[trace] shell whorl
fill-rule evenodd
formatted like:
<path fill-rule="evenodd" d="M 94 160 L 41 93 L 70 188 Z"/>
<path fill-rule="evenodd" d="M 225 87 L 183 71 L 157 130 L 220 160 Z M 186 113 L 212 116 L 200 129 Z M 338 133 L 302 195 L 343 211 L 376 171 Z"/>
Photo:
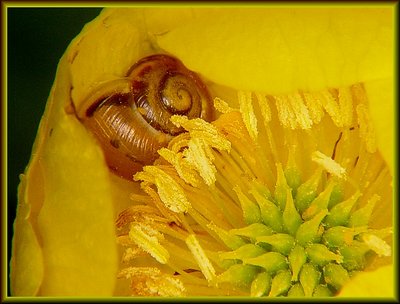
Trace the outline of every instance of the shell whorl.
<path fill-rule="evenodd" d="M 213 116 L 211 98 L 206 86 L 197 74 L 187 69 L 178 59 L 162 54 L 158 54 L 142 58 L 130 68 L 125 77 L 107 82 L 99 86 L 77 109 L 77 116 L 96 138 L 103 150 L 107 164 L 113 172 L 122 177 L 131 180 L 134 174 L 146 165 L 153 163 L 158 156 L 157 150 L 167 145 L 173 137 L 185 131 L 175 125 L 170 121 L 171 115 L 184 115 L 191 119 L 199 117 L 209 121 Z"/>

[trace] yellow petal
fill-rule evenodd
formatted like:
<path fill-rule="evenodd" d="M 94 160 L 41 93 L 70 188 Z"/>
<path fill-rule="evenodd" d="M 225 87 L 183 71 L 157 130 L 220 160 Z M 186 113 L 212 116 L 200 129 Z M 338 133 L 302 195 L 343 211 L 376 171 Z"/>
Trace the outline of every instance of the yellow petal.
<path fill-rule="evenodd" d="M 117 271 L 116 237 L 114 223 L 114 212 L 108 172 L 100 149 L 74 115 L 68 115 L 64 108 L 69 104 L 70 81 L 65 58 L 62 58 L 56 80 L 40 128 L 25 181 L 25 187 L 21 185 L 19 207 L 15 229 L 13 266 L 11 272 L 13 295 L 35 295 L 40 289 L 40 294 L 58 296 L 99 296 L 112 295 Z M 31 212 L 24 212 L 28 208 Z"/>
<path fill-rule="evenodd" d="M 180 58 L 188 67 L 199 72 L 217 83 L 244 90 L 261 91 L 275 94 L 292 92 L 296 89 L 309 90 L 320 90 L 327 87 L 341 87 L 357 82 L 391 77 L 393 60 L 393 30 L 391 26 L 393 17 L 393 8 L 387 8 L 272 8 L 263 8 L 217 9 L 213 11 L 199 9 L 198 17 L 158 37 L 157 40 L 164 49 Z"/>
<path fill-rule="evenodd" d="M 363 298 L 380 297 L 390 298 L 394 299 L 394 291 L 393 268 L 392 264 L 387 266 L 384 266 L 374 271 L 369 272 L 365 272 L 358 274 L 347 283 L 343 288 L 338 297 L 365 297 Z"/>
<path fill-rule="evenodd" d="M 368 82 L 365 86 L 368 96 L 370 104 L 369 103 L 371 117 L 376 130 L 377 138 L 377 142 L 383 157 L 387 163 L 393 176 L 394 172 L 394 130 L 395 126 L 394 123 L 397 111 L 394 105 L 394 88 L 393 79 L 386 79 Z"/>
<path fill-rule="evenodd" d="M 31 175 L 29 171 L 26 176 L 21 176 L 21 183 L 19 187 L 19 204 L 17 212 L 18 215 L 15 222 L 14 227 L 15 234 L 13 240 L 13 253 L 10 265 L 11 270 L 10 275 L 11 283 L 11 291 L 13 295 L 28 296 L 35 295 L 38 291 L 42 282 L 44 269 L 43 264 L 43 258 L 42 253 L 37 236 L 30 220 L 33 208 L 30 204 L 26 202 L 27 197 L 23 194 L 26 193 L 27 176 Z"/>

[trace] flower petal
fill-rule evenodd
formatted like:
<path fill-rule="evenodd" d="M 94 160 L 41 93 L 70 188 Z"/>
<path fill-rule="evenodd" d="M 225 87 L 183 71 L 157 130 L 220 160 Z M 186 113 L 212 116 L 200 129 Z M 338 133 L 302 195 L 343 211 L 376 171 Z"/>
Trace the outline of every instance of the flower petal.
<path fill-rule="evenodd" d="M 296 89 L 311 90 L 318 90 L 328 87 L 339 87 L 362 81 L 387 77 L 392 73 L 393 55 L 393 32 L 391 25 L 393 18 L 393 8 L 388 7 L 374 8 L 276 8 L 249 8 L 233 9 L 223 8 L 213 11 L 205 11 L 204 15 L 201 8 L 193 20 L 158 37 L 157 41 L 164 49 L 180 58 L 189 68 L 199 72 L 217 83 L 244 90 L 262 91 L 274 94 L 291 92 Z"/>
<path fill-rule="evenodd" d="M 393 268 L 392 264 L 387 266 L 384 266 L 374 271 L 369 272 L 365 272 L 358 274 L 347 283 L 343 288 L 338 297 L 363 297 L 367 298 L 376 297 L 381 297 L 394 298 L 394 291 Z"/>
<path fill-rule="evenodd" d="M 383 157 L 388 165 L 393 177 L 394 171 L 394 119 L 397 112 L 394 106 L 394 91 L 393 78 L 381 80 L 372 81 L 365 84 L 365 88 L 367 92 L 370 104 L 369 105 L 371 117 L 377 134 L 377 142 Z"/>
<path fill-rule="evenodd" d="M 101 151 L 74 115 L 67 114 L 65 107 L 70 101 L 70 82 L 67 62 L 65 56 L 61 61 L 55 83 L 39 130 L 26 179 L 26 187 L 20 190 L 20 206 L 17 217 L 14 244 L 15 264 L 12 275 L 13 295 L 35 295 L 39 289 L 41 294 L 57 296 L 112 295 L 117 271 L 117 254 L 113 204 L 108 171 Z M 29 221 L 23 222 L 27 216 L 23 210 L 24 204 L 30 208 Z M 33 262 L 24 264 L 30 256 Z M 33 270 L 27 277 L 26 270 Z"/>
<path fill-rule="evenodd" d="M 21 183 L 19 187 L 19 204 L 17 212 L 18 215 L 15 222 L 14 227 L 15 235 L 13 241 L 13 254 L 11 260 L 10 267 L 11 291 L 13 295 L 28 296 L 36 295 L 42 282 L 44 269 L 42 251 L 40 247 L 38 239 L 31 222 L 30 219 L 33 207 L 27 202 L 27 195 L 23 195 L 26 193 L 27 178 L 32 170 L 28 171 L 26 176 L 21 176 Z"/>

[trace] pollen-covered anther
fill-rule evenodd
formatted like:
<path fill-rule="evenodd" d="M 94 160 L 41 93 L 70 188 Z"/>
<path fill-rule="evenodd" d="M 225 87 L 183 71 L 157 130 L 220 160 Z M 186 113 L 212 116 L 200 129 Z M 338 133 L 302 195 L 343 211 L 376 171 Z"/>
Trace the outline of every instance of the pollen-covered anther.
<path fill-rule="evenodd" d="M 122 262 L 126 263 L 140 256 L 144 256 L 145 254 L 145 252 L 141 249 L 139 247 L 135 247 L 129 246 L 131 247 L 126 248 L 122 257 Z"/>
<path fill-rule="evenodd" d="M 129 267 L 120 271 L 118 275 L 119 279 L 123 277 L 131 280 L 131 290 L 133 296 L 156 296 L 175 297 L 184 296 L 186 291 L 184 286 L 182 282 L 176 277 L 161 272 L 158 268 L 152 267 Z"/>
<path fill-rule="evenodd" d="M 311 119 L 307 108 L 304 102 L 299 93 L 295 93 L 285 96 L 274 96 L 275 100 L 279 118 L 281 123 L 286 127 L 293 129 L 301 128 L 302 129 L 310 129 L 313 123 Z"/>
<path fill-rule="evenodd" d="M 213 163 L 214 157 L 212 149 L 216 149 L 220 151 L 229 151 L 231 146 L 230 142 L 225 138 L 222 135 L 215 126 L 200 119 L 194 119 L 190 120 L 184 116 L 175 115 L 170 119 L 176 126 L 181 127 L 189 131 L 190 139 L 185 140 L 186 146 L 181 153 L 179 150 L 175 151 L 164 148 L 159 151 L 160 155 L 164 157 L 167 161 L 173 165 L 181 178 L 193 186 L 199 186 L 199 182 L 197 174 L 202 178 L 206 185 L 214 185 L 216 169 Z M 174 141 L 179 140 L 179 136 Z"/>
<path fill-rule="evenodd" d="M 322 103 L 322 99 L 320 95 L 321 94 L 315 94 L 308 92 L 304 92 L 301 94 L 303 97 L 306 105 L 309 111 L 310 118 L 311 118 L 314 124 L 318 124 L 320 122 L 324 115 L 324 111 Z"/>
<path fill-rule="evenodd" d="M 353 97 L 358 103 L 356 107 L 357 118 L 360 130 L 360 136 L 364 141 L 368 152 L 373 153 L 376 151 L 376 136 L 374 127 L 369 113 L 368 106 L 368 101 L 364 86 L 361 84 L 356 84 L 351 87 Z"/>
<path fill-rule="evenodd" d="M 258 133 L 257 124 L 257 119 L 255 115 L 252 100 L 252 92 L 247 92 L 239 91 L 238 94 L 238 99 L 240 107 L 240 111 L 242 115 L 243 121 L 249 133 L 251 138 L 255 141 L 257 140 Z"/>
<path fill-rule="evenodd" d="M 183 152 L 183 154 L 188 162 L 194 166 L 196 170 L 202 178 L 207 185 L 211 185 L 215 183 L 216 179 L 215 175 L 216 173 L 216 169 L 212 162 L 214 158 L 210 149 L 206 142 L 200 138 L 194 138 L 188 142 L 188 149 Z"/>
<path fill-rule="evenodd" d="M 312 161 L 316 162 L 328 172 L 338 177 L 338 178 L 345 179 L 347 178 L 346 169 L 344 168 L 334 160 L 326 155 L 319 151 L 314 151 L 312 154 Z"/>
<path fill-rule="evenodd" d="M 198 118 L 189 120 L 186 116 L 173 115 L 170 120 L 178 127 L 182 127 L 189 132 L 191 138 L 201 138 L 206 142 L 208 146 L 215 148 L 222 151 L 229 151 L 231 147 L 231 143 L 223 136 L 215 126 L 203 120 Z"/>
<path fill-rule="evenodd" d="M 167 263 L 170 257 L 169 252 L 165 249 L 166 248 L 159 243 L 165 237 L 161 233 L 149 226 L 142 224 L 138 223 L 136 224 L 132 224 L 129 232 L 129 236 L 132 241 L 140 248 L 144 251 L 148 253 L 160 263 L 163 264 Z"/>
<path fill-rule="evenodd" d="M 166 222 L 165 218 L 161 216 L 158 210 L 151 206 L 145 205 L 135 205 L 126 209 L 120 213 L 116 221 L 116 227 L 120 230 L 122 229 L 131 223 L 134 222 L 150 223 L 156 221 L 162 222 Z"/>
<path fill-rule="evenodd" d="M 222 99 L 218 97 L 215 97 L 214 100 L 214 106 L 217 111 L 224 114 L 229 113 L 235 111 L 239 111 L 239 109 L 236 109 L 229 106 L 227 102 Z"/>
<path fill-rule="evenodd" d="M 195 187 L 199 187 L 201 184 L 201 178 L 196 170 L 196 166 L 186 158 L 184 157 L 183 153 L 178 153 L 166 148 L 163 148 L 158 151 L 161 157 L 162 157 L 174 167 L 178 174 L 180 178 L 181 178 L 187 183 Z"/>
<path fill-rule="evenodd" d="M 162 201 L 166 206 L 168 208 L 174 212 L 180 213 L 181 212 L 186 212 L 190 206 L 190 203 L 187 199 L 185 194 L 183 190 L 177 182 L 170 176 L 161 169 L 155 166 L 145 166 L 143 172 L 140 172 L 135 175 L 135 180 L 143 180 L 143 174 L 146 174 L 146 176 L 151 176 L 151 179 L 157 187 L 159 195 Z"/>
<path fill-rule="evenodd" d="M 392 253 L 391 247 L 383 240 L 377 236 L 373 234 L 367 233 L 363 233 L 362 235 L 362 239 L 369 247 L 370 248 L 380 256 L 391 256 L 391 251 Z"/>
<path fill-rule="evenodd" d="M 341 88 L 335 89 L 325 90 L 321 92 L 322 99 L 324 107 L 326 111 L 330 116 L 337 127 L 348 127 L 352 124 L 353 110 L 353 102 L 350 90 L 349 88 Z"/>

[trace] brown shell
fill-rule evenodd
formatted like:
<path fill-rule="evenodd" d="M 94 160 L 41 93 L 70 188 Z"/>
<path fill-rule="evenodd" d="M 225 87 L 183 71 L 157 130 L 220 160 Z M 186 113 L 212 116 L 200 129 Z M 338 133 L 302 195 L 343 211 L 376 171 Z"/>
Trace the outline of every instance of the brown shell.
<path fill-rule="evenodd" d="M 171 115 L 184 115 L 190 118 L 202 118 L 209 121 L 213 118 L 212 101 L 207 88 L 198 75 L 186 68 L 178 59 L 162 54 L 158 54 L 143 58 L 131 67 L 125 78 L 113 80 L 102 85 L 95 90 L 77 111 L 78 117 L 98 140 L 103 150 L 108 165 L 113 172 L 122 177 L 131 180 L 134 174 L 142 169 L 144 165 L 149 165 L 158 157 L 157 150 L 166 146 L 173 137 L 184 131 L 173 124 L 170 120 Z"/>

